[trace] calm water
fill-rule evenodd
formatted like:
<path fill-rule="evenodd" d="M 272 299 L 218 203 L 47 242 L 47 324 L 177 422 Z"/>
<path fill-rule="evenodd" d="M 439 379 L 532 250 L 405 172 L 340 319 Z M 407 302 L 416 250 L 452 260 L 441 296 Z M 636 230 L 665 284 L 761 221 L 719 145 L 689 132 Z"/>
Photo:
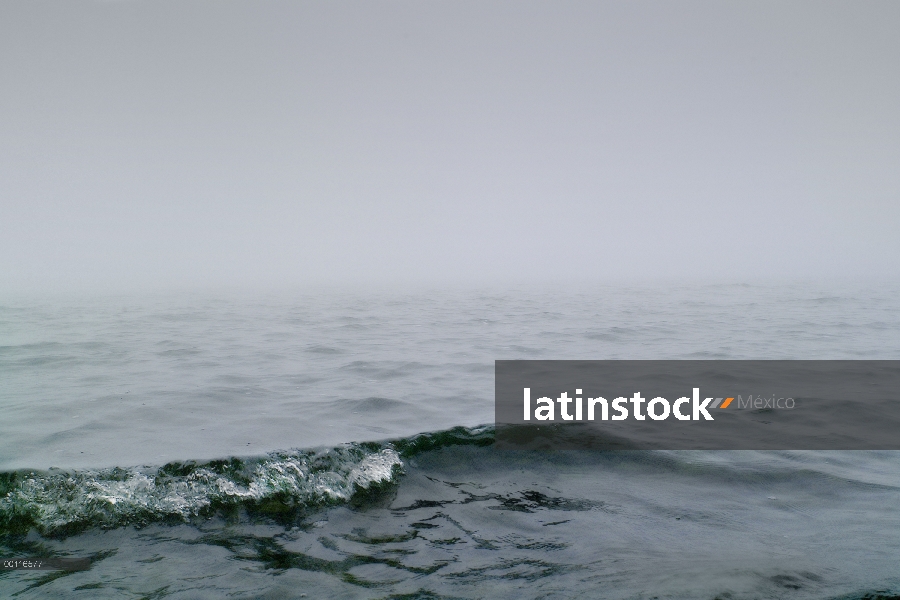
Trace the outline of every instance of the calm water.
<path fill-rule="evenodd" d="M 0 556 L 91 556 L 92 569 L 82 572 L 0 572 L 0 596 L 104 598 L 486 597 L 735 598 L 855 598 L 900 592 L 900 456 L 891 452 L 648 452 L 535 454 L 502 452 L 491 445 L 493 412 L 494 359 L 733 359 L 900 358 L 900 287 L 798 286 L 601 287 L 591 290 L 337 294 L 249 296 L 162 296 L 69 301 L 0 301 L 0 538 Z"/>

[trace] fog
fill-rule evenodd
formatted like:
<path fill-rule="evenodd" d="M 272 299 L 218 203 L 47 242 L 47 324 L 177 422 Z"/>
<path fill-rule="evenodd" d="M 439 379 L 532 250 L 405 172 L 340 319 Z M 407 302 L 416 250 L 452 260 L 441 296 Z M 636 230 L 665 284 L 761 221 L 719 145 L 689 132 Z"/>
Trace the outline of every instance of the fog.
<path fill-rule="evenodd" d="M 900 2 L 525 2 L 472 1 L 306 2 L 151 1 L 3 2 L 0 15 L 0 290 L 133 289 L 225 285 L 252 288 L 277 285 L 574 281 L 864 277 L 895 280 L 900 273 Z"/>

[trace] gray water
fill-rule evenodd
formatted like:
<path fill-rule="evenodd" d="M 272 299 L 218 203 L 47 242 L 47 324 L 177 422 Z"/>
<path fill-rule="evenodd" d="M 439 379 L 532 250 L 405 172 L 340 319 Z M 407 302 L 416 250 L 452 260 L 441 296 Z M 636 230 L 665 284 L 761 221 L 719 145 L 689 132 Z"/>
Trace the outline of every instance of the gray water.
<path fill-rule="evenodd" d="M 490 291 L 434 290 L 414 293 L 208 294 L 58 300 L 3 300 L 0 308 L 0 484 L 0 556 L 91 556 L 91 570 L 80 572 L 1 572 L 0 593 L 17 597 L 166 598 L 422 597 L 829 598 L 900 594 L 900 458 L 894 452 L 724 452 L 514 453 L 490 445 L 494 359 L 900 359 L 900 287 L 869 284 L 624 287 Z"/>

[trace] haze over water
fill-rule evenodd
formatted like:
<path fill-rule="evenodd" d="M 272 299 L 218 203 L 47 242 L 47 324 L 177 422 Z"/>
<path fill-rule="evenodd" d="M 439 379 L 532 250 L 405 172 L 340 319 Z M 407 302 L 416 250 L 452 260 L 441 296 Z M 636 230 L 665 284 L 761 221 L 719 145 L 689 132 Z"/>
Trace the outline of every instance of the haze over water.
<path fill-rule="evenodd" d="M 900 353 L 896 288 L 886 285 L 828 287 L 821 285 L 610 286 L 594 288 L 522 288 L 510 291 L 434 290 L 409 292 L 236 295 L 158 295 L 59 302 L 7 303 L 0 310 L 6 340 L 0 352 L 6 413 L 0 449 L 1 468 L 90 467 L 163 463 L 171 460 L 202 459 L 402 436 L 460 425 L 472 426 L 493 422 L 493 361 L 500 359 L 783 359 L 896 358 Z"/>
<path fill-rule="evenodd" d="M 0 9 L 0 458 L 0 556 L 90 557 L 91 569 L 72 573 L 0 571 L 0 595 L 21 598 L 491 598 L 899 598 L 900 464 L 895 452 L 512 452 L 493 446 L 493 366 L 496 359 L 900 359 L 900 35 L 900 3 L 886 1 L 686 2 L 297 2 L 7 1 Z"/>

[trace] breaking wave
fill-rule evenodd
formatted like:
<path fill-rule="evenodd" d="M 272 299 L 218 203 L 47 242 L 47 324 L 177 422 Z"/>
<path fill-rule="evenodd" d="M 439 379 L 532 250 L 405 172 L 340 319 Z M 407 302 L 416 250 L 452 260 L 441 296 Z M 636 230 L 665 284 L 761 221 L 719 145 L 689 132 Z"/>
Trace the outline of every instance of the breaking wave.
<path fill-rule="evenodd" d="M 383 443 L 360 443 L 322 450 L 295 450 L 271 453 L 259 458 L 233 458 L 202 463 L 177 462 L 158 467 L 113 468 L 93 470 L 18 471 L 0 474 L 0 533 L 22 533 L 33 527 L 45 535 L 68 535 L 90 527 L 113 527 L 160 522 L 187 521 L 237 509 L 274 516 L 288 516 L 320 507 L 370 499 L 392 487 L 403 473 L 403 458 L 449 445 L 487 445 L 493 442 L 493 427 L 468 428 L 458 427 L 447 431 L 424 434 Z"/>

